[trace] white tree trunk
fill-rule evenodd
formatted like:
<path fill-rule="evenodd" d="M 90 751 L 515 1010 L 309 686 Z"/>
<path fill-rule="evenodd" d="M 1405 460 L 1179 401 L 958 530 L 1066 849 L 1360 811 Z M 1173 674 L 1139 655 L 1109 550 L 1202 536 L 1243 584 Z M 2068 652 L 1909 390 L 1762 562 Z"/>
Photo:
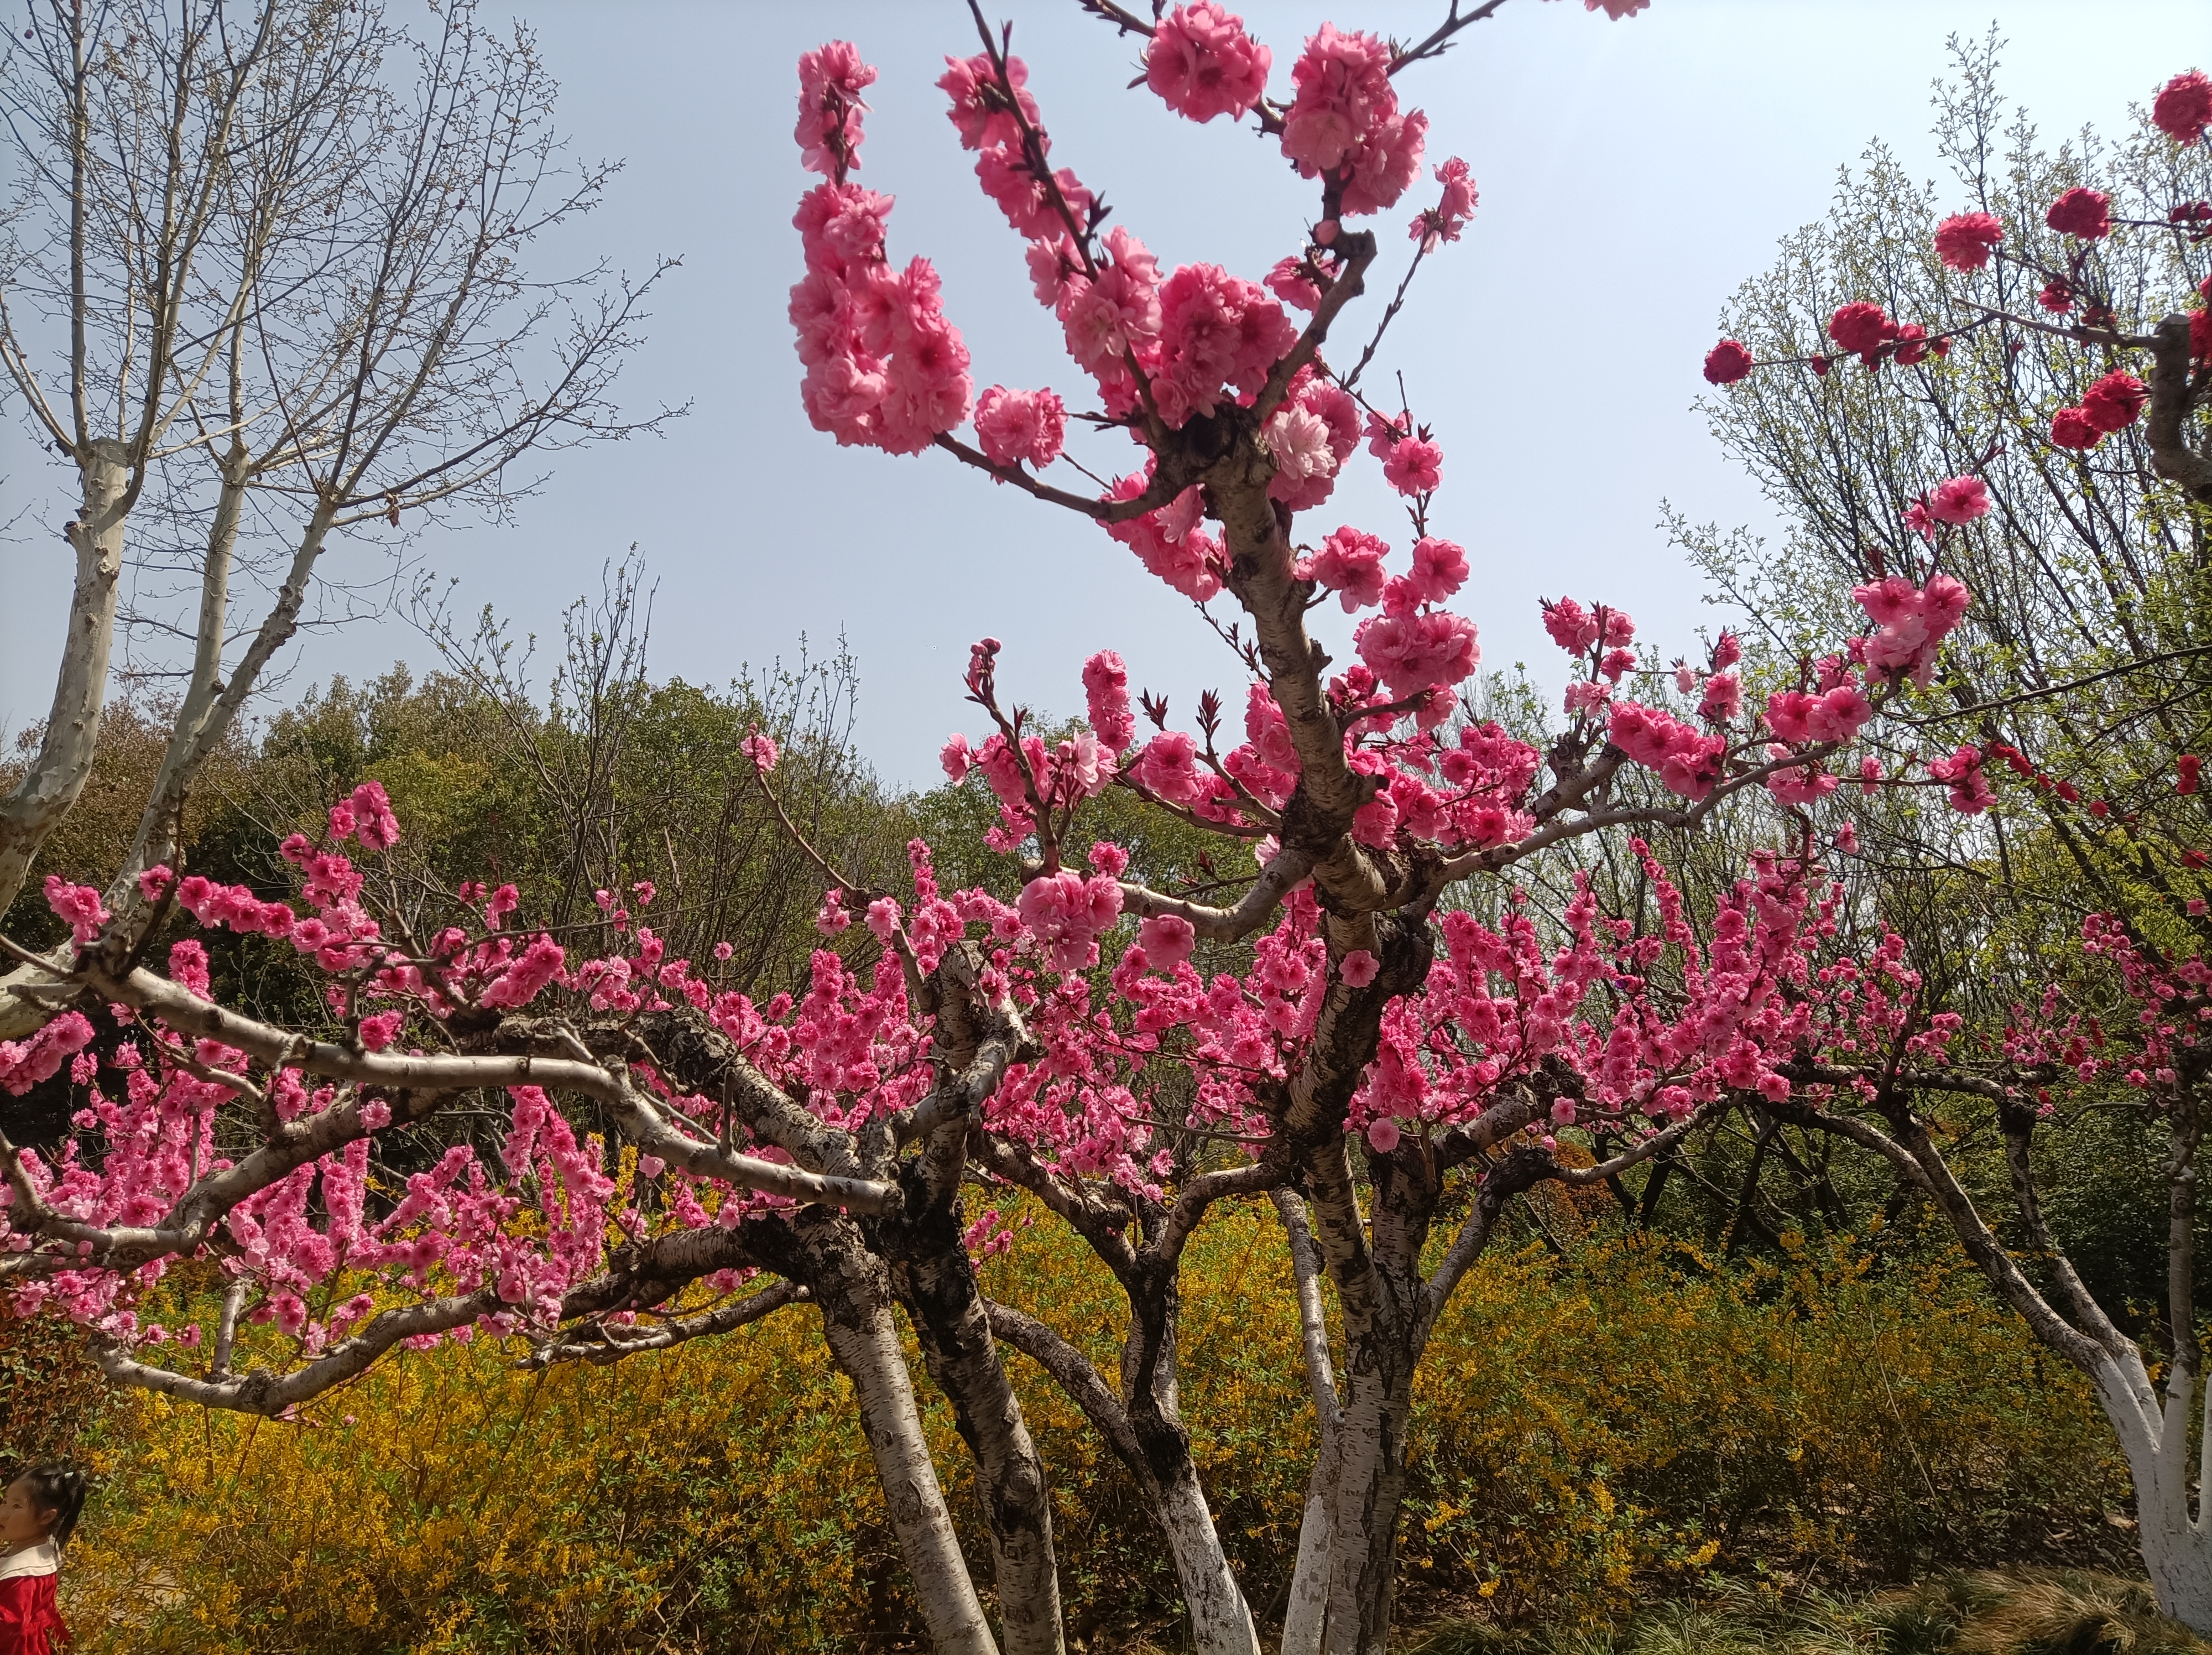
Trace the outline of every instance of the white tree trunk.
<path fill-rule="evenodd" d="M 2212 1530 L 2208 1530 L 2203 1512 L 2191 1515 L 2190 1488 L 2191 1469 L 2197 1471 L 2201 1491 L 2204 1473 L 2212 1468 L 2212 1433 L 2207 1433 L 2201 1452 L 2203 1463 L 2192 1468 L 2189 1423 L 2196 1404 L 2194 1376 L 2184 1375 L 2172 1385 L 2162 1407 L 2138 1354 L 2130 1348 L 2118 1357 L 2108 1356 L 2095 1376 L 2101 1402 L 2121 1441 L 2133 1480 L 2142 1555 L 2162 1609 L 2200 1635 L 2212 1635 Z"/>
<path fill-rule="evenodd" d="M 1158 1485 L 1154 1500 L 1156 1516 L 1168 1541 L 1190 1620 L 1193 1646 L 1199 1655 L 1260 1655 L 1260 1644 L 1252 1615 L 1224 1552 L 1195 1469 L 1186 1457 L 1169 1478 Z"/>
<path fill-rule="evenodd" d="M 79 516 L 64 532 L 76 557 L 76 574 L 57 687 L 38 752 L 22 778 L 0 803 L 0 911 L 4 911 L 20 891 L 40 845 L 74 805 L 89 776 L 99 738 L 119 587 L 119 573 L 131 473 L 124 445 L 111 439 L 94 441 L 80 465 L 82 494 Z"/>
<path fill-rule="evenodd" d="M 911 1574 L 924 1619 L 938 1655 L 997 1655 L 996 1646 L 968 1572 L 921 1424 L 902 1351 L 887 1305 L 878 1304 L 854 1322 L 824 1315 L 824 1334 L 835 1359 L 855 1385 L 863 1428 L 872 1451 L 890 1519 Z"/>
<path fill-rule="evenodd" d="M 1318 1463 L 1311 1478 L 1302 1520 L 1280 1646 L 1281 1655 L 1321 1655 L 1327 1621 L 1331 1536 L 1327 1481 L 1330 1469 L 1325 1463 Z"/>

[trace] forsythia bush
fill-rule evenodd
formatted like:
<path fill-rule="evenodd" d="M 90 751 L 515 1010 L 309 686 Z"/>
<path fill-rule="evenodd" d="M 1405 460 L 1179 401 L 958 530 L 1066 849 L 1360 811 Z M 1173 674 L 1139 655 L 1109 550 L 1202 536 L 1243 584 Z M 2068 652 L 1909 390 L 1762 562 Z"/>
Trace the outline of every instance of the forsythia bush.
<path fill-rule="evenodd" d="M 725 1339 L 603 1368 L 517 1372 L 509 1353 L 480 1342 L 377 1370 L 295 1425 L 272 1425 L 137 1396 L 94 1444 L 108 1473 L 67 1571 L 82 1655 L 792 1650 L 873 1647 L 914 1624 L 866 1449 L 810 1311 L 794 1308 Z M 1625 1604 L 1636 1587 L 1691 1588 L 1709 1571 L 1820 1570 L 1829 1580 L 2002 1556 L 2052 1528 L 2095 1529 L 2124 1489 L 2093 1403 L 2013 1318 L 1988 1304 L 1963 1266 L 1895 1262 L 1875 1270 L 1863 1248 L 1798 1245 L 1784 1266 L 1719 1266 L 1676 1242 L 1613 1239 L 1488 1258 L 1457 1300 L 1422 1380 L 1404 1566 L 1413 1602 L 1484 1597 L 1499 1615 L 1595 1615 Z M 1219 1422 L 1194 1447 L 1261 1615 L 1280 1610 L 1312 1445 L 1280 1230 L 1262 1209 L 1224 1215 L 1200 1232 L 1181 1329 L 1191 1419 Z M 1135 1491 L 1071 1407 L 1023 1358 L 1009 1358 L 1056 1483 L 1056 1527 L 1073 1632 L 1116 1634 L 1170 1620 L 1174 1579 Z M 1116 1321 L 1112 1281 L 1070 1241 L 1041 1226 L 984 1266 L 988 1291 L 1034 1305 L 1103 1359 Z M 975 1512 L 948 1410 L 927 1417 L 963 1519 Z M 989 1578 L 981 1524 L 971 1524 L 973 1563 Z"/>

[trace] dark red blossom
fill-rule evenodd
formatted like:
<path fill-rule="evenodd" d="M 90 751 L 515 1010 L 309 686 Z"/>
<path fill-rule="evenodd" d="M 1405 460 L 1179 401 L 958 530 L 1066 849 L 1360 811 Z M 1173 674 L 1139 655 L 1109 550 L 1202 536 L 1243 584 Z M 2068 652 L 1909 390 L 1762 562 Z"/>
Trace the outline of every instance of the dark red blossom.
<path fill-rule="evenodd" d="M 1710 350 L 1704 362 L 1704 375 L 1709 383 L 1721 385 L 1735 383 L 1748 375 L 1755 365 L 1752 353 L 1738 341 L 1729 338 L 1722 341 Z"/>
<path fill-rule="evenodd" d="M 2160 90 L 2153 104 L 2152 123 L 2177 143 L 2197 143 L 2212 124 L 2212 81 L 2203 71 L 2192 70 L 2174 76 Z"/>
<path fill-rule="evenodd" d="M 2062 193 L 2046 212 L 2046 223 L 2053 231 L 2086 240 L 2100 239 L 2110 234 L 2109 197 L 2100 192 L 2078 186 Z"/>

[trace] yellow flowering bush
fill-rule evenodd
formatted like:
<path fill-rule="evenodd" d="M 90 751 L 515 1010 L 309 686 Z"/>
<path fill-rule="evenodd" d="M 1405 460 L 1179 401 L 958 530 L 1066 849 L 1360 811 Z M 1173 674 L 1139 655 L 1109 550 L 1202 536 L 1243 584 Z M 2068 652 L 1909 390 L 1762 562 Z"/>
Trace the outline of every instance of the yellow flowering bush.
<path fill-rule="evenodd" d="M 726 1337 L 604 1367 L 519 1372 L 514 1350 L 483 1340 L 389 1363 L 283 1425 L 136 1396 L 90 1442 L 106 1480 L 70 1558 L 67 1590 L 84 1655 L 443 1655 L 444 1652 L 856 1650 L 915 1628 L 864 1442 L 811 1311 L 797 1306 Z M 1958 1266 L 1894 1261 L 1877 1271 L 1863 1248 L 1796 1246 L 1784 1266 L 1723 1266 L 1675 1242 L 1613 1239 L 1490 1257 L 1471 1275 L 1438 1329 L 1420 1381 L 1402 1567 L 1409 1611 L 1467 1597 L 1503 1617 L 1597 1615 L 1652 1584 L 1679 1590 L 1710 1572 L 1821 1571 L 1831 1579 L 2003 1555 L 2026 1523 L 2099 1524 L 2120 1476 L 2088 1398 Z M 1279 1613 L 1313 1446 L 1281 1234 L 1268 1208 L 1221 1213 L 1194 1243 L 1181 1328 L 1187 1416 L 1223 1532 L 1263 1619 Z M 1073 1630 L 1173 1636 L 1174 1578 L 1133 1488 L 1073 1409 L 1024 1357 L 1007 1356 L 1055 1482 L 1055 1526 Z M 1079 1243 L 1042 1224 L 982 1269 L 988 1292 L 1042 1310 L 1109 1373 L 1121 1319 L 1118 1290 Z M 981 1581 L 989 1558 L 948 1410 L 932 1402 L 926 1415 Z"/>

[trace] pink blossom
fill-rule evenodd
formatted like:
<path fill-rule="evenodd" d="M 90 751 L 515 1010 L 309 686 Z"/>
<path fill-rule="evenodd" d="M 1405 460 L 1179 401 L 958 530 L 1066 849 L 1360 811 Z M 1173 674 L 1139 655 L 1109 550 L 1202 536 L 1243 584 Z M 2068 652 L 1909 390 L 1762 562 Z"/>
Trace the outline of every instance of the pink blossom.
<path fill-rule="evenodd" d="M 1949 758 L 1931 761 L 1928 767 L 1930 776 L 1948 787 L 1948 802 L 1954 810 L 1969 816 L 1983 813 L 1995 799 L 1984 773 L 1980 751 L 1970 745 L 1960 745 Z"/>
<path fill-rule="evenodd" d="M 947 71 L 935 83 L 951 100 L 948 117 L 958 131 L 963 147 L 972 150 L 1019 142 L 1020 125 L 1001 101 L 987 100 L 983 87 L 998 88 L 998 79 L 988 56 L 980 53 L 964 60 L 946 57 Z M 1024 117 L 1033 128 L 1041 123 L 1041 113 L 1034 98 L 1026 89 L 1027 69 L 1024 59 L 1010 54 L 1005 58 L 1006 80 L 1011 86 Z"/>
<path fill-rule="evenodd" d="M 1068 277 L 1058 309 L 1067 348 L 1075 361 L 1095 374 L 1127 378 L 1122 356 L 1152 342 L 1160 332 L 1162 314 L 1157 262 L 1140 240 L 1119 226 L 1106 236 L 1109 260 L 1094 281 L 1078 276 Z"/>
<path fill-rule="evenodd" d="M 378 1052 L 389 1046 L 396 1037 L 404 1020 L 404 1013 L 398 1011 L 389 1011 L 362 1019 L 358 1031 L 362 1047 L 370 1052 Z"/>
<path fill-rule="evenodd" d="M 1323 504 L 1333 492 L 1342 465 L 1358 447 L 1359 427 L 1358 406 L 1351 397 L 1337 386 L 1316 377 L 1309 367 L 1292 380 L 1283 410 L 1269 425 L 1270 432 L 1283 420 L 1283 444 L 1301 454 L 1295 466 L 1284 465 L 1269 484 L 1268 495 L 1296 513 Z M 1293 430 L 1285 417 L 1292 411 L 1305 417 Z M 1271 447 L 1276 446 L 1276 436 L 1268 436 Z"/>
<path fill-rule="evenodd" d="M 1176 915 L 1161 915 L 1146 918 L 1139 926 L 1139 943 L 1151 969 L 1171 972 L 1176 965 L 1190 958 L 1195 941 L 1195 930 L 1189 921 Z"/>
<path fill-rule="evenodd" d="M 1249 687 L 1245 725 L 1248 740 L 1261 761 L 1273 770 L 1294 776 L 1303 769 L 1286 721 L 1266 685 L 1255 683 Z"/>
<path fill-rule="evenodd" d="M 1169 804 L 1188 805 L 1204 793 L 1207 776 L 1198 768 L 1196 743 L 1187 733 L 1170 731 L 1156 735 L 1141 751 L 1128 773 L 1135 782 Z"/>
<path fill-rule="evenodd" d="M 1383 466 L 1385 478 L 1401 495 L 1412 496 L 1432 491 L 1441 484 L 1441 449 L 1436 443 L 1410 437 L 1395 444 Z"/>
<path fill-rule="evenodd" d="M 1306 178 L 1326 176 L 1343 180 L 1342 210 L 1347 216 L 1371 213 L 1393 204 L 1417 176 L 1428 122 L 1419 111 L 1401 115 L 1389 72 L 1392 55 L 1387 43 L 1370 33 L 1345 33 L 1327 22 L 1307 42 L 1292 71 L 1297 94 L 1285 118 L 1282 151 Z"/>
<path fill-rule="evenodd" d="M 1705 680 L 1698 710 L 1700 719 L 1716 725 L 1725 725 L 1733 721 L 1739 713 L 1741 705 L 1741 680 L 1739 675 L 1732 672 L 1715 672 Z"/>
<path fill-rule="evenodd" d="M 1985 211 L 1950 216 L 1938 223 L 1934 245 L 1942 264 L 1965 273 L 1984 269 L 2004 234 L 2001 221 Z"/>
<path fill-rule="evenodd" d="M 1828 326 L 1828 333 L 1844 350 L 1858 354 L 1869 363 L 1877 360 L 1881 345 L 1898 336 L 1898 326 L 1880 305 L 1866 301 L 1852 301 L 1836 309 Z"/>
<path fill-rule="evenodd" d="M 1544 626 L 1556 645 L 1572 656 L 1590 649 L 1598 641 L 1601 630 L 1599 621 L 1572 598 L 1563 598 L 1554 602 L 1546 599 L 1543 604 Z"/>
<path fill-rule="evenodd" d="M 1297 94 L 1285 120 L 1282 150 L 1309 179 L 1338 168 L 1381 120 L 1396 111 L 1396 98 L 1389 79 L 1390 50 L 1380 38 L 1363 33 L 1346 34 L 1326 22 L 1307 42 L 1292 71 Z"/>
<path fill-rule="evenodd" d="M 1840 685 L 1814 699 L 1812 705 L 1806 709 L 1804 723 L 1808 736 L 1815 742 L 1849 742 L 1874 713 L 1872 704 L 1856 685 Z"/>
<path fill-rule="evenodd" d="M 1833 791 L 1839 784 L 1838 778 L 1817 764 L 1808 764 L 1778 770 L 1765 777 L 1765 785 L 1777 800 L 1786 805 L 1806 805 L 1814 803 Z M 1789 756 L 1787 748 L 1771 747 L 1770 757 L 1781 758 Z"/>
<path fill-rule="evenodd" d="M 1147 84 L 1172 110 L 1195 122 L 1205 123 L 1224 113 L 1237 119 L 1261 100 L 1272 61 L 1270 49 L 1250 40 L 1239 16 L 1226 12 L 1217 0 L 1195 0 L 1178 6 L 1156 24 L 1145 58 Z"/>
<path fill-rule="evenodd" d="M 0 1091 L 13 1096 L 22 1096 L 34 1086 L 46 1080 L 91 1044 L 95 1031 L 83 1013 L 71 1010 L 47 1023 L 20 1042 L 0 1042 Z"/>
<path fill-rule="evenodd" d="M 1346 952 L 1340 960 L 1339 974 L 1347 986 L 1356 989 L 1364 988 L 1374 981 L 1379 971 L 1380 962 L 1374 954 L 1364 948 Z"/>
<path fill-rule="evenodd" d="M 1270 368 L 1294 345 L 1297 332 L 1278 302 L 1256 284 L 1231 276 L 1216 265 L 1201 264 L 1180 266 L 1160 289 L 1160 361 L 1152 389 L 1168 425 L 1178 429 L 1194 415 L 1210 414 L 1224 398 L 1224 386 L 1249 396 L 1261 388 Z"/>
<path fill-rule="evenodd" d="M 1121 913 L 1122 897 L 1116 880 L 1099 874 L 1088 879 L 1065 868 L 1056 874 L 1040 876 L 1026 884 L 1015 904 L 1022 922 L 1039 942 L 1053 970 L 1080 970 L 1097 961 L 1097 936 L 1111 928 Z"/>
<path fill-rule="evenodd" d="M 740 751 L 753 761 L 758 770 L 764 774 L 773 770 L 780 761 L 780 750 L 774 739 L 761 731 L 756 730 L 738 744 Z"/>
<path fill-rule="evenodd" d="M 1096 653 L 1085 661 L 1082 675 L 1091 733 L 1109 751 L 1118 754 L 1127 750 L 1134 738 L 1135 724 L 1127 691 L 1127 671 L 1121 655 L 1110 650 Z"/>
<path fill-rule="evenodd" d="M 1262 279 L 1262 285 L 1289 306 L 1310 313 L 1317 310 L 1322 296 L 1321 289 L 1301 259 L 1286 256 L 1279 261 Z"/>
<path fill-rule="evenodd" d="M 1434 177 L 1443 186 L 1437 206 L 1417 215 L 1409 228 L 1410 238 L 1421 242 L 1424 254 L 1435 252 L 1443 242 L 1458 240 L 1480 198 L 1468 163 L 1459 157 L 1452 157 L 1434 170 Z"/>
<path fill-rule="evenodd" d="M 940 764 L 949 781 L 957 785 L 963 781 L 971 765 L 972 757 L 967 739 L 963 733 L 955 732 L 945 742 L 940 752 Z"/>
<path fill-rule="evenodd" d="M 1401 1130 L 1396 1118 L 1383 1115 L 1370 1121 L 1365 1129 L 1365 1138 L 1370 1147 L 1376 1153 L 1387 1155 L 1394 1152 L 1401 1141 Z"/>
<path fill-rule="evenodd" d="M 1435 685 L 1455 684 L 1474 674 L 1480 658 L 1474 623 L 1445 611 L 1400 616 L 1386 614 L 1368 618 L 1356 630 L 1354 642 L 1363 662 L 1382 679 L 1394 697 L 1404 697 Z"/>
<path fill-rule="evenodd" d="M 1927 501 L 1928 514 L 1940 522 L 1961 526 L 1985 515 L 1991 506 L 1986 487 L 1979 478 L 1963 476 L 1952 478 L 1938 484 Z"/>
<path fill-rule="evenodd" d="M 1277 478 L 1293 486 L 1310 479 L 1326 479 L 1334 476 L 1338 461 L 1331 448 L 1329 427 L 1320 417 L 1303 407 L 1285 405 L 1269 421 L 1261 435 L 1277 463 Z"/>
<path fill-rule="evenodd" d="M 1168 506 L 1107 527 L 1109 536 L 1133 548 L 1148 569 L 1176 590 L 1200 603 L 1211 599 L 1221 588 L 1221 543 L 1194 526 L 1204 505 L 1200 490 L 1194 484 Z M 1117 480 L 1109 498 L 1133 499 L 1143 494 L 1150 482 L 1151 461 L 1145 471 Z"/>
<path fill-rule="evenodd" d="M 527 1005 L 558 977 L 565 965 L 564 950 L 549 936 L 542 934 L 532 939 L 521 953 L 483 992 L 479 1000 L 483 1006 L 501 1008 L 519 1008 Z"/>
<path fill-rule="evenodd" d="M 75 943 L 79 948 L 91 945 L 112 916 L 102 904 L 99 891 L 91 886 L 71 884 L 56 874 L 47 874 L 42 889 L 48 906 L 55 915 L 70 925 Z"/>
<path fill-rule="evenodd" d="M 1004 465 L 1025 461 L 1041 470 L 1058 458 L 1063 445 L 1066 416 L 1062 399 L 1048 388 L 1030 392 L 994 386 L 984 391 L 977 399 L 975 418 L 980 448 L 994 464 Z"/>
<path fill-rule="evenodd" d="M 802 55 L 799 60 L 799 117 L 794 136 L 802 150 L 801 163 L 805 169 L 828 176 L 841 176 L 845 167 L 859 166 L 859 149 L 863 140 L 861 113 L 866 107 L 859 94 L 877 79 L 877 70 L 861 61 L 857 48 L 846 41 L 833 41 Z"/>
<path fill-rule="evenodd" d="M 1298 576 L 1338 592 L 1342 609 L 1348 614 L 1380 601 L 1384 586 L 1383 561 L 1390 548 L 1378 538 L 1348 526 L 1341 526 L 1324 539 L 1321 550 L 1310 559 L 1302 560 L 1296 570 Z"/>
<path fill-rule="evenodd" d="M 1413 552 L 1413 569 L 1409 581 L 1413 591 L 1424 602 L 1442 602 L 1458 591 L 1469 575 L 1469 564 L 1463 549 L 1450 541 L 1433 537 L 1424 537 L 1416 542 Z"/>

